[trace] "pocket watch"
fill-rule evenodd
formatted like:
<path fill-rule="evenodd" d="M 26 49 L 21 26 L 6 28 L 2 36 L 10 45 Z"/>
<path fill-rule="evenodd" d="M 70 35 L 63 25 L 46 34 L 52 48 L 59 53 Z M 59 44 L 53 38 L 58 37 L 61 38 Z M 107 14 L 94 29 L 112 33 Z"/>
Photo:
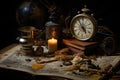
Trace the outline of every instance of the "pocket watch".
<path fill-rule="evenodd" d="M 95 34 L 97 30 L 96 31 L 97 27 L 97 23 L 95 19 L 92 15 L 87 14 L 87 13 L 89 10 L 90 9 L 86 8 L 86 5 L 82 10 L 83 13 L 80 14 L 80 13 L 73 17 L 70 24 L 70 30 L 73 36 L 74 37 L 79 40 L 84 41 L 91 39 Z"/>

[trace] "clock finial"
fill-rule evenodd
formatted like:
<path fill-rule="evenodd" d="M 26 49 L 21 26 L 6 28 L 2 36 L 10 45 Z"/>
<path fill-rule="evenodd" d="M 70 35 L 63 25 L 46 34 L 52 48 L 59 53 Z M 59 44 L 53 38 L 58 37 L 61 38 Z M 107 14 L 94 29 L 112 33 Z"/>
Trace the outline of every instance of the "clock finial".
<path fill-rule="evenodd" d="M 81 9 L 82 12 L 85 13 L 91 10 L 87 8 L 87 5 L 84 5 L 84 8 Z"/>

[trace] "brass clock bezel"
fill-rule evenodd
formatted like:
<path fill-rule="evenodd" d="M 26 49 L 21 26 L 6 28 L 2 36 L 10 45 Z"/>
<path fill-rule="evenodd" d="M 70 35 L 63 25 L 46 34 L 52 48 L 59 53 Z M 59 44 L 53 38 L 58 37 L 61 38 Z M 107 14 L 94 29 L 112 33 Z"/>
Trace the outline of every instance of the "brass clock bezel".
<path fill-rule="evenodd" d="M 89 40 L 96 34 L 97 30 L 97 23 L 94 17 L 90 15 L 83 13 L 82 14 L 78 14 L 72 18 L 70 25 L 70 29 L 71 33 L 73 36 L 75 38 L 82 41 L 86 41 Z M 83 17 L 87 18 L 92 22 L 93 26 L 93 31 L 91 35 L 91 36 L 88 37 L 84 39 L 81 39 L 75 34 L 74 29 L 75 26 L 74 25 L 76 20 L 80 18 L 82 18 Z"/>

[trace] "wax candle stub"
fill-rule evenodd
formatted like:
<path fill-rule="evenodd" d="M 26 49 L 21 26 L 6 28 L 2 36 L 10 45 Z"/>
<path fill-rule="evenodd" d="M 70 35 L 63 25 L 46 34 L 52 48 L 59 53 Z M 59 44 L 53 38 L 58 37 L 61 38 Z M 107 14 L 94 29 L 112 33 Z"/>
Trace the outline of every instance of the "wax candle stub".
<path fill-rule="evenodd" d="M 48 42 L 48 50 L 49 52 L 53 52 L 57 50 L 57 39 L 51 38 L 53 39 L 49 39 Z"/>

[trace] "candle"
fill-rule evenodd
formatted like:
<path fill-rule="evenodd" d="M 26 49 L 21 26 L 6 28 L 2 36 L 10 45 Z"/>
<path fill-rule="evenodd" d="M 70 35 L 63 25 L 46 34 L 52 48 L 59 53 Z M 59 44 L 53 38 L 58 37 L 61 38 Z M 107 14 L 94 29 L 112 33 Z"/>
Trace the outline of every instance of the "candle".
<path fill-rule="evenodd" d="M 53 39 L 49 39 L 48 42 L 48 48 L 49 52 L 53 52 L 57 50 L 57 39 L 51 38 Z"/>

